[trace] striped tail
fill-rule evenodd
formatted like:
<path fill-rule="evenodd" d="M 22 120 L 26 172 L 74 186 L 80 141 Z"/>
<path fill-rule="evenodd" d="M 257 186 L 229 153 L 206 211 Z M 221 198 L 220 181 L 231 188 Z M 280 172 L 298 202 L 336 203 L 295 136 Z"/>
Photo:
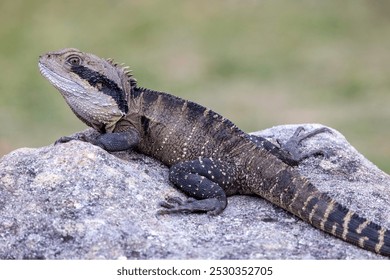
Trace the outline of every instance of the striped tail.
<path fill-rule="evenodd" d="M 305 198 L 297 196 L 291 204 L 285 208 L 314 226 L 343 240 L 358 246 L 364 249 L 386 256 L 390 256 L 390 231 L 358 215 L 340 204 L 326 194 L 321 192 L 315 187 L 311 183 L 307 182 L 304 188 Z M 301 211 L 293 210 L 294 209 L 301 209 Z"/>

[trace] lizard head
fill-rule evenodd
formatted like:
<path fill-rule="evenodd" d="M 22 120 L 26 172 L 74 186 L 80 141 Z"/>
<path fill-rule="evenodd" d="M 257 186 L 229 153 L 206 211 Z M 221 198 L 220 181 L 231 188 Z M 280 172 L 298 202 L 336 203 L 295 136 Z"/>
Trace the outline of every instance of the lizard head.
<path fill-rule="evenodd" d="M 77 117 L 85 123 L 101 132 L 110 132 L 114 129 L 115 125 L 128 111 L 128 100 L 132 87 L 136 85 L 136 81 L 129 73 L 126 67 L 119 66 L 111 60 L 102 59 L 92 54 L 82 52 L 76 49 L 70 48 L 47 53 L 39 57 L 39 68 L 41 73 L 53 86 L 57 88 Z"/>

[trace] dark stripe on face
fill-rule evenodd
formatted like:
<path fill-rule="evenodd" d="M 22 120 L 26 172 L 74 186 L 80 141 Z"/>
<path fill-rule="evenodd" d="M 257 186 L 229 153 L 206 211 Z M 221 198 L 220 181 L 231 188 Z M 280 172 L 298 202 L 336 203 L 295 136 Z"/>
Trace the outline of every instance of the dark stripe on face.
<path fill-rule="evenodd" d="M 128 105 L 125 99 L 125 95 L 122 89 L 114 82 L 98 72 L 92 70 L 86 67 L 81 65 L 71 66 L 71 71 L 76 74 L 81 78 L 89 82 L 89 84 L 105 94 L 112 97 L 115 101 L 117 103 L 118 107 L 122 112 L 127 113 L 128 111 Z"/>

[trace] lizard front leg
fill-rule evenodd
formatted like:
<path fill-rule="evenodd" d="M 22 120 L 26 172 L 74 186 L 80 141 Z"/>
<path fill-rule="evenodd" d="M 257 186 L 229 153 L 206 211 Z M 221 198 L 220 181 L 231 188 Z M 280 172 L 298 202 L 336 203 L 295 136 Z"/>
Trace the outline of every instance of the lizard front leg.
<path fill-rule="evenodd" d="M 84 135 L 86 134 L 81 134 L 75 137 L 66 136 L 61 138 L 55 142 L 55 145 L 68 142 L 72 140 L 78 140 L 82 141 L 87 142 L 100 147 L 107 151 L 111 151 L 112 152 L 117 151 L 121 151 L 131 149 L 136 146 L 137 146 L 140 140 L 139 134 L 137 130 L 133 129 L 128 129 L 127 131 L 121 132 L 107 133 L 101 134 L 95 138 Z"/>
<path fill-rule="evenodd" d="M 227 205 L 227 200 L 225 190 L 228 186 L 230 191 L 232 187 L 232 181 L 234 169 L 230 165 L 219 160 L 215 160 L 208 158 L 200 158 L 197 160 L 182 162 L 174 165 L 170 168 L 169 177 L 170 181 L 183 192 L 191 197 L 184 201 L 179 198 L 169 198 L 159 205 L 165 208 L 158 212 L 159 214 L 180 213 L 206 212 L 211 215 L 216 215 L 222 212 Z"/>

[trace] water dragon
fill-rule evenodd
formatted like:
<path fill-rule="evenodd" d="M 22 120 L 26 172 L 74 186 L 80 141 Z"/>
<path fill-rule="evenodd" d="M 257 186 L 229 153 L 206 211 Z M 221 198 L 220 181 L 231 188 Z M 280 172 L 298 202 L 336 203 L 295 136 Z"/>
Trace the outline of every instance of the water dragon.
<path fill-rule="evenodd" d="M 214 111 L 190 101 L 166 93 L 139 87 L 136 80 L 128 69 L 110 59 L 105 59 L 71 48 L 42 54 L 39 59 L 40 72 L 62 95 L 76 116 L 86 124 L 99 132 L 99 136 L 95 138 L 80 136 L 78 140 L 89 142 L 108 151 L 117 151 L 133 149 L 157 159 L 169 167 L 169 179 L 176 187 L 189 196 L 186 201 L 173 196 L 160 203 L 159 214 L 203 212 L 213 215 L 221 213 L 227 205 L 227 197 L 237 194 L 256 195 L 265 199 L 295 215 L 319 229 L 348 242 L 385 256 L 390 256 L 390 231 L 350 210 L 336 201 L 328 194 L 320 192 L 308 179 L 300 175 L 295 167 L 303 159 L 322 152 L 317 150 L 306 154 L 299 153 L 298 144 L 305 139 L 327 130 L 322 128 L 304 134 L 300 128 L 284 146 L 276 145 L 261 137 L 252 136 L 242 131 L 230 121 Z M 67 142 L 75 138 L 64 136 L 55 143 Z"/>

